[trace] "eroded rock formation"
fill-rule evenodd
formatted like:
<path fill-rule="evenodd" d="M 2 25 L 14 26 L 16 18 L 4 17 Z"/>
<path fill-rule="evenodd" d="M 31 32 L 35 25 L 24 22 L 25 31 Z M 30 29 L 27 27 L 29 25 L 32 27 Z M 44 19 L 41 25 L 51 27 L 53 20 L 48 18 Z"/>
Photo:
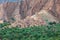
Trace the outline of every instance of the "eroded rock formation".
<path fill-rule="evenodd" d="M 32 26 L 32 25 L 43 25 L 43 24 L 46 24 L 46 20 L 51 21 L 53 20 L 54 21 L 60 20 L 60 0 L 23 0 L 23 1 L 21 1 L 20 3 L 17 3 L 17 2 L 7 2 L 7 3 L 0 4 L 0 14 L 1 16 L 0 16 L 0 19 L 2 19 L 3 21 L 10 22 L 13 26 L 17 26 L 17 25 L 25 27 L 25 26 Z M 41 10 L 44 10 L 44 11 L 41 11 Z M 41 12 L 43 13 L 41 14 Z M 50 18 L 51 20 L 49 20 Z M 43 17 L 43 16 L 45 16 Z M 46 17 L 44 18 L 44 17 Z M 45 13 L 44 13 L 45 12 Z M 39 13 L 40 13 L 40 14 Z M 46 18 L 47 18 L 47 19 Z M 45 19 L 46 19 L 46 20 Z"/>

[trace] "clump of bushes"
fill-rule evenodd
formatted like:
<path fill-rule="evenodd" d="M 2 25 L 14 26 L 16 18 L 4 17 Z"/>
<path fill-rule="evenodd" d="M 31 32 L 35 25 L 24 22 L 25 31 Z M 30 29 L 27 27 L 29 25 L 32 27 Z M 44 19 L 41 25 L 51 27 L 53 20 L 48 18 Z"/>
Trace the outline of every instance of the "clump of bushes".
<path fill-rule="evenodd" d="M 49 26 L 50 25 L 56 24 L 56 22 L 49 22 Z"/>
<path fill-rule="evenodd" d="M 10 25 L 10 23 L 8 22 L 3 22 L 5 23 L 0 23 L 0 28 Z"/>
<path fill-rule="evenodd" d="M 0 31 L 0 39 L 3 40 L 60 40 L 60 24 L 58 22 L 57 24 L 53 23 L 51 23 L 55 25 L 50 25 L 50 24 L 46 26 L 35 26 L 23 28 L 15 27 L 10 28 L 6 28 L 2 29 L 2 27 L 9 25 L 11 24 L 8 23 L 2 23 L 4 24 L 0 24 L 0 25 L 4 25 L 0 27 L 1 28 Z"/>
<path fill-rule="evenodd" d="M 54 25 L 42 26 L 36 26 L 24 28 L 14 27 L 16 28 L 12 27 L 14 28 L 10 28 L 0 29 L 0 39 L 3 40 L 60 40 L 60 24 L 56 24 Z"/>

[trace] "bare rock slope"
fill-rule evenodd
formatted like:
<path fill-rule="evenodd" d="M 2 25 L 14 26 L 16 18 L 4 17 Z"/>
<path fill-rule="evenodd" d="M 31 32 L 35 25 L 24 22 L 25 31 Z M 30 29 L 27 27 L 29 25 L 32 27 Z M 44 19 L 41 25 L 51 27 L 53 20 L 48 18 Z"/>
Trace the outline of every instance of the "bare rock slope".
<path fill-rule="evenodd" d="M 0 20 L 7 21 L 5 22 L 10 22 L 12 26 L 18 26 L 16 25 L 24 27 L 28 26 L 41 25 L 45 25 L 46 24 L 46 20 L 48 20 L 48 22 L 56 21 L 56 23 L 59 19 L 60 21 L 60 0 L 24 0 L 19 3 L 15 2 L 11 2 L 0 4 Z"/>

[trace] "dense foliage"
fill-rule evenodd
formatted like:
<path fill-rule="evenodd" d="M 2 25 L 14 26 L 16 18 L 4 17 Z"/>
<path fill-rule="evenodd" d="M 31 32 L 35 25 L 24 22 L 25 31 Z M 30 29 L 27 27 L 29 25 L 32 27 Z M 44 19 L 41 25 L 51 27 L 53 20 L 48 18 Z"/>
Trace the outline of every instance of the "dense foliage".
<path fill-rule="evenodd" d="M 1 27 L 0 32 L 0 39 L 5 40 L 60 40 L 60 24 L 51 23 L 50 22 L 48 26 L 36 26 L 24 28 L 15 27 L 14 29 L 14 27 L 10 28 L 6 28 L 2 29 Z M 8 24 L 7 23 L 7 25 L 8 25 Z M 5 26 L 6 26 L 6 25 L 5 24 Z"/>
<path fill-rule="evenodd" d="M 10 25 L 10 23 L 8 22 L 3 22 L 5 23 L 0 23 L 0 28 Z"/>

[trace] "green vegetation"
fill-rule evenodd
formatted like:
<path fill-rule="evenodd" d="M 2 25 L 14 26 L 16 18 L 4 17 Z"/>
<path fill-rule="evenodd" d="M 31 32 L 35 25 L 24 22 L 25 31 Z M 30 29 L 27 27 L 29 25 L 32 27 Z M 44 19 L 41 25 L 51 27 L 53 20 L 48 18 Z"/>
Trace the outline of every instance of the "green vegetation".
<path fill-rule="evenodd" d="M 2 23 L 0 23 L 0 28 L 10 25 L 10 23 L 6 22 Z"/>
<path fill-rule="evenodd" d="M 54 21 L 54 23 L 49 23 L 49 25 L 47 26 L 36 26 L 23 28 L 16 27 L 14 28 L 15 27 L 9 28 L 5 28 L 3 30 L 1 26 L 0 33 L 0 39 L 5 40 L 60 40 L 60 24 L 58 22 L 57 25 Z M 6 26 L 5 24 L 4 26 Z M 4 23 L 3 22 L 3 24 L 4 24 Z M 8 25 L 8 24 L 7 23 L 7 25 Z"/>

